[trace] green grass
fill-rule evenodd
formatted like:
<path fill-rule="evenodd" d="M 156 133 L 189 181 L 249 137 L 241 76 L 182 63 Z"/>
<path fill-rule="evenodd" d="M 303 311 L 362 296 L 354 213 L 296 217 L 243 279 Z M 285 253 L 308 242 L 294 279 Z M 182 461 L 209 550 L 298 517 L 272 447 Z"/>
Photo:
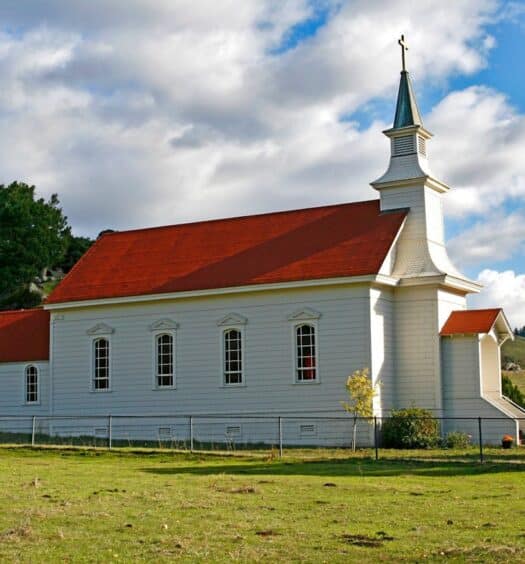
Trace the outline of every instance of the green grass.
<path fill-rule="evenodd" d="M 201 562 L 240 561 L 333 562 L 422 561 L 523 561 L 525 557 L 525 533 L 521 524 L 525 518 L 525 452 L 493 450 L 492 454 L 509 456 L 508 461 L 479 464 L 472 462 L 451 462 L 444 451 L 411 453 L 423 458 L 409 462 L 394 459 L 400 453 L 382 451 L 391 458 L 374 462 L 363 452 L 349 458 L 347 450 L 295 452 L 281 461 L 265 454 L 223 456 L 181 454 L 113 453 L 93 450 L 4 448 L 0 450 L 0 561 L 45 562 L 172 561 Z M 451 455 L 476 458 L 475 451 Z"/>

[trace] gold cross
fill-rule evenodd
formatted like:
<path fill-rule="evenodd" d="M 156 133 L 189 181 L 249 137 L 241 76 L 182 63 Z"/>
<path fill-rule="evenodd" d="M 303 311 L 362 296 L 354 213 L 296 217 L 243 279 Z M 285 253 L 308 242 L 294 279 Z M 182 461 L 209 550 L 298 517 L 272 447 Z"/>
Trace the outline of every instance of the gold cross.
<path fill-rule="evenodd" d="M 402 70 L 406 72 L 406 66 L 405 53 L 408 49 L 408 45 L 405 40 L 404 35 L 403 33 L 398 41 L 398 43 L 401 47 L 402 61 Z"/>

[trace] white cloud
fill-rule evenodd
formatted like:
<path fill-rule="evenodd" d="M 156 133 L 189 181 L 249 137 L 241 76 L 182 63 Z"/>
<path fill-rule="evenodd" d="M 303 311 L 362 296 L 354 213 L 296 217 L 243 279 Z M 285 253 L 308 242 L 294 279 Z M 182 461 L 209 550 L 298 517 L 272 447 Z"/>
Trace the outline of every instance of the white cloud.
<path fill-rule="evenodd" d="M 525 162 L 523 155 L 525 144 L 525 117 L 510 106 L 504 95 L 487 88 L 478 86 L 449 94 L 433 110 L 427 121 L 428 125 L 436 134 L 433 144 L 431 157 L 435 169 L 441 171 L 453 188 L 446 198 L 446 210 L 450 215 L 461 216 L 475 213 L 484 214 L 497 208 L 510 197 L 525 200 Z"/>
<path fill-rule="evenodd" d="M 484 285 L 483 291 L 478 295 L 469 297 L 469 301 L 472 306 L 477 308 L 490 307 L 503 307 L 506 314 L 512 327 L 522 327 L 525 323 L 525 274 L 516 274 L 511 270 L 500 272 L 490 269 L 486 269 L 481 272 L 478 277 L 478 281 Z"/>
<path fill-rule="evenodd" d="M 466 266 L 487 264 L 506 260 L 525 253 L 525 212 L 516 212 L 509 214 L 498 212 L 486 220 L 477 222 L 472 226 L 459 234 L 448 242 L 448 249 L 451 257 L 456 264 Z"/>
<path fill-rule="evenodd" d="M 382 173 L 388 157 L 388 143 L 378 132 L 388 124 L 374 123 L 362 132 L 356 124 L 339 121 L 374 97 L 387 95 L 394 102 L 400 64 L 395 39 L 402 29 L 410 39 L 409 64 L 420 83 L 446 80 L 452 73 L 472 73 L 482 67 L 492 42 L 484 28 L 499 6 L 492 0 L 458 0 L 444 10 L 440 0 L 411 1 L 325 0 L 333 15 L 317 34 L 282 54 L 272 54 L 286 33 L 314 11 L 309 0 L 226 0 L 219 2 L 204 0 L 127 0 L 76 2 L 57 0 L 37 4 L 5 0 L 0 3 L 0 19 L 17 33 L 0 35 L 0 70 L 2 74 L 0 116 L 5 134 L 0 141 L 0 168 L 3 182 L 18 179 L 35 183 L 42 193 L 58 192 L 73 226 L 79 231 L 92 234 L 105 227 L 124 228 L 376 197 L 368 183 Z M 434 151 L 439 161 L 447 159 L 446 144 L 456 132 L 446 120 L 448 99 L 432 116 L 445 142 Z M 476 185 L 478 177 L 459 166 L 451 170 L 464 188 Z M 465 112 L 473 110 L 473 103 L 459 99 Z M 496 101 L 495 117 L 505 103 Z M 515 192 L 521 193 L 520 179 L 516 177 Z"/>

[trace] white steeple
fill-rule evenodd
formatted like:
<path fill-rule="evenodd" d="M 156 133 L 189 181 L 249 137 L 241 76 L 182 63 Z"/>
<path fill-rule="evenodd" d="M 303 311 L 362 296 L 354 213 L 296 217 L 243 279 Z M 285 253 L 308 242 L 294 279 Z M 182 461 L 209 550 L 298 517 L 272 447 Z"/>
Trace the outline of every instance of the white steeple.
<path fill-rule="evenodd" d="M 410 208 L 408 216 L 397 246 L 397 255 L 392 275 L 404 279 L 417 278 L 421 284 L 423 277 L 447 276 L 459 279 L 470 287 L 470 291 L 478 291 L 478 286 L 470 281 L 455 268 L 449 260 L 445 246 L 442 196 L 450 189 L 447 185 L 435 178 L 430 169 L 428 161 L 427 142 L 433 136 L 423 125 L 408 72 L 405 67 L 405 55 L 406 45 L 403 35 L 399 43 L 402 48 L 403 67 L 402 68 L 393 127 L 383 132 L 390 140 L 391 155 L 387 171 L 378 179 L 370 184 L 380 193 L 380 207 L 382 211 L 404 208 Z"/>

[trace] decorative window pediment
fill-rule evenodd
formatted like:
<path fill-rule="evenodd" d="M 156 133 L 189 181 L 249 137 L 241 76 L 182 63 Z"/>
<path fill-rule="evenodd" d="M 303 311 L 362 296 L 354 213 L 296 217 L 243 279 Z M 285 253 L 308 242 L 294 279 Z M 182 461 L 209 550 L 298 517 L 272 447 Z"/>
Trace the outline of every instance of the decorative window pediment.
<path fill-rule="evenodd" d="M 230 313 L 225 316 L 217 321 L 217 326 L 240 325 L 245 325 L 248 321 L 246 317 L 236 313 Z"/>
<path fill-rule="evenodd" d="M 157 321 L 150 325 L 149 327 L 151 331 L 174 330 L 178 328 L 179 324 L 173 320 L 166 318 Z"/>
<path fill-rule="evenodd" d="M 114 328 L 113 328 L 108 325 L 104 323 L 99 323 L 87 330 L 87 334 L 90 335 L 108 335 L 114 333 Z"/>
<path fill-rule="evenodd" d="M 303 308 L 299 309 L 294 312 L 288 316 L 288 321 L 298 321 L 315 320 L 321 318 L 321 313 L 307 307 Z"/>

